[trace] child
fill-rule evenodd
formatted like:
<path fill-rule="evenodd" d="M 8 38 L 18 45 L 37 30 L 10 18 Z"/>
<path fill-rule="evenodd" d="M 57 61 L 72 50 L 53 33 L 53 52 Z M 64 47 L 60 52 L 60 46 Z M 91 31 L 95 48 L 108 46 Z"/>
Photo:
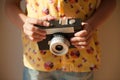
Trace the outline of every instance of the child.
<path fill-rule="evenodd" d="M 27 15 L 23 13 L 19 6 L 20 0 L 6 0 L 5 6 L 6 10 L 6 13 L 9 17 L 11 21 L 19 27 L 23 34 L 22 34 L 24 50 L 23 58 L 25 67 L 24 76 L 23 80 L 93 80 L 93 71 L 98 69 L 100 64 L 100 56 L 99 43 L 97 39 L 96 30 L 108 17 L 111 14 L 115 7 L 115 4 L 116 0 L 26 0 L 27 14 Z M 37 43 L 46 39 L 46 31 L 34 26 L 35 24 L 47 27 L 50 25 L 48 21 L 57 19 L 61 19 L 59 18 L 80 18 L 82 21 L 83 30 L 76 32 L 72 38 L 71 39 L 71 43 L 77 48 L 70 48 L 68 53 L 62 56 L 56 56 L 52 54 L 49 50 L 39 50 Z"/>

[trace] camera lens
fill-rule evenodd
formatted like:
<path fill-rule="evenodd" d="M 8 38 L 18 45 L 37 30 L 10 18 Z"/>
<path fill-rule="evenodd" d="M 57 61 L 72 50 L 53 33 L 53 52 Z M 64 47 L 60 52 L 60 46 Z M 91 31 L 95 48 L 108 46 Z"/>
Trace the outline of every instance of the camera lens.
<path fill-rule="evenodd" d="M 63 48 L 63 46 L 59 45 L 58 44 L 55 48 L 56 50 L 61 51 Z"/>

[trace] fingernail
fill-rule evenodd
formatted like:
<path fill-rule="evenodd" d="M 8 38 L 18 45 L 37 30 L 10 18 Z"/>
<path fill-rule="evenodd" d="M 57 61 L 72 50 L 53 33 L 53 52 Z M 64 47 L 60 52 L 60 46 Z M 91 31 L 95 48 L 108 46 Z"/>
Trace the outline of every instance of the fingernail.
<path fill-rule="evenodd" d="M 81 46 L 82 50 L 83 49 L 87 48 L 85 46 Z"/>
<path fill-rule="evenodd" d="M 48 26 L 51 24 L 49 22 L 45 21 L 43 22 L 43 26 L 49 27 Z"/>
<path fill-rule="evenodd" d="M 50 26 L 50 23 L 48 21 L 46 25 L 49 26 Z"/>

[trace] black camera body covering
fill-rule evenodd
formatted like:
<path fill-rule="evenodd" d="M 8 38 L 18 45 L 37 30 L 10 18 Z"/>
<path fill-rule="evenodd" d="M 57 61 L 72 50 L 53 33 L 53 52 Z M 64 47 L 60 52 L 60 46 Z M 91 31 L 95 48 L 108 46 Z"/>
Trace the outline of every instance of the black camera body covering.
<path fill-rule="evenodd" d="M 67 40 L 67 41 L 69 48 L 73 47 L 75 46 L 71 45 L 70 40 L 70 38 L 74 36 L 74 32 L 75 33 L 81 30 L 82 30 L 81 21 L 81 19 L 77 18 L 73 18 L 69 19 L 65 19 L 53 20 L 49 21 L 50 25 L 49 27 L 42 26 L 36 25 L 34 25 L 42 29 L 43 29 L 47 32 L 47 36 L 45 40 L 38 42 L 39 49 L 42 50 L 49 50 L 51 41 L 53 37 L 58 36 L 58 37 L 62 37 L 66 39 L 64 42 Z M 59 38 L 57 39 L 54 41 L 59 40 Z M 58 47 L 60 47 L 59 45 Z"/>

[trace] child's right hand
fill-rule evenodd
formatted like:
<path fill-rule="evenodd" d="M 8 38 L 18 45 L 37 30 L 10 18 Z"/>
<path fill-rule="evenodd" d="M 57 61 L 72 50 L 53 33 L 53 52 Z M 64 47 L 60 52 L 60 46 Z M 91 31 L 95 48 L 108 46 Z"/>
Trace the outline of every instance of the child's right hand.
<path fill-rule="evenodd" d="M 48 16 L 43 17 L 40 19 L 30 18 L 28 17 L 25 22 L 23 26 L 23 32 L 27 35 L 29 39 L 36 42 L 41 41 L 46 38 L 46 31 L 34 26 L 35 24 L 47 27 L 50 25 L 48 21 L 51 20 L 56 19 L 52 16 L 48 15 Z"/>

